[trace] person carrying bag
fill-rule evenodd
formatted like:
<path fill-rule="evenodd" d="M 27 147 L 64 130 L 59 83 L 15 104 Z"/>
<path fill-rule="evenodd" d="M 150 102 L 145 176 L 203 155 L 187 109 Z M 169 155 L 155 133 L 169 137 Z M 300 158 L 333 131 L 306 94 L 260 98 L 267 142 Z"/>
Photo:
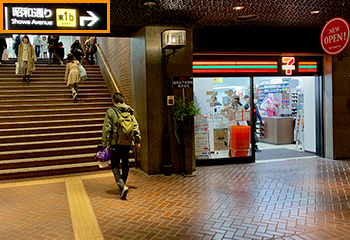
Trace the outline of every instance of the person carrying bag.
<path fill-rule="evenodd" d="M 134 144 L 136 148 L 140 149 L 141 147 L 140 143 L 141 139 L 139 127 L 138 123 L 134 115 L 134 110 L 129 106 L 124 103 L 124 96 L 120 93 L 115 93 L 112 97 L 114 107 L 109 108 L 106 113 L 102 133 L 102 143 L 103 147 L 111 147 L 112 153 L 110 158 L 112 171 L 116 182 L 121 191 L 120 196 L 121 199 L 126 199 L 126 196 L 129 189 L 126 185 L 126 183 L 129 171 L 129 161 L 128 157 L 131 146 Z M 120 158 L 122 161 L 122 174 L 120 174 L 119 168 Z"/>

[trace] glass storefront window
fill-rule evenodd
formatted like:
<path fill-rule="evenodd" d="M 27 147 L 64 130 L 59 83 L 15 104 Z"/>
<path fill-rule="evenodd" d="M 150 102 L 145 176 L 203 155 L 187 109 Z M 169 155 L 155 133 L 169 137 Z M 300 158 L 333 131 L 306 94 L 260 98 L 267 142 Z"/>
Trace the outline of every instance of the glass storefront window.
<path fill-rule="evenodd" d="M 245 101 L 244 96 L 248 95 L 250 98 L 250 77 L 227 77 L 225 78 L 194 78 L 194 98 L 201 110 L 201 115 L 195 118 L 195 149 L 197 158 L 214 158 L 237 157 L 251 156 L 250 143 L 250 118 L 249 103 Z"/>

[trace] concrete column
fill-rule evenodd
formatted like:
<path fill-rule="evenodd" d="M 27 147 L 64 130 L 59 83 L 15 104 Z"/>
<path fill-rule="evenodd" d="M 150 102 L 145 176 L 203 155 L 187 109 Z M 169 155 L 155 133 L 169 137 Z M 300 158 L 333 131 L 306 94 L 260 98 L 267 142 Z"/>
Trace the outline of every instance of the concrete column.
<path fill-rule="evenodd" d="M 171 155 L 173 172 L 180 172 L 184 170 L 182 153 L 180 148 L 175 139 L 173 132 L 173 122 L 171 118 L 172 108 L 168 107 L 169 116 L 165 117 L 166 100 L 164 96 L 165 90 L 169 95 L 182 96 L 182 89 L 171 89 L 171 76 L 192 76 L 192 61 L 193 57 L 192 46 L 192 29 L 186 29 L 187 44 L 185 48 L 178 50 L 174 56 L 170 56 L 167 70 L 169 78 L 166 84 L 162 73 L 162 57 L 161 34 L 164 30 L 175 28 L 170 27 L 159 27 L 147 26 L 138 31 L 131 39 L 132 82 L 133 96 L 133 104 L 140 126 L 143 138 L 142 143 L 142 149 L 138 154 L 140 168 L 149 174 L 163 173 L 163 136 L 166 121 L 168 121 L 170 137 L 170 143 L 171 149 L 169 155 Z M 185 94 L 190 102 L 193 98 L 193 89 L 186 89 Z"/>
<path fill-rule="evenodd" d="M 332 56 L 332 73 L 333 79 L 332 83 L 333 91 L 333 112 L 325 112 L 325 114 L 333 114 L 333 159 L 350 159 L 350 76 L 350 58 L 349 54 L 350 50 L 350 46 L 348 45 L 343 54 L 343 55 Z M 326 99 L 329 98 L 329 94 L 325 94 Z"/>

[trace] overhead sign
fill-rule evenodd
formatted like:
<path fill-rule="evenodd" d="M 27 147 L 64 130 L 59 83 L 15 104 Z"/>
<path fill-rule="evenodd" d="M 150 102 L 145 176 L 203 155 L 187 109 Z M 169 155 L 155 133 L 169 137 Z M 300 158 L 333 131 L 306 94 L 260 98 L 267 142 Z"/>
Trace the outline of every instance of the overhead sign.
<path fill-rule="evenodd" d="M 347 46 L 349 42 L 349 38 L 350 30 L 349 23 L 343 18 L 339 17 L 335 17 L 328 21 L 325 25 L 322 30 L 320 39 L 323 50 L 328 54 L 332 55 L 336 55 L 342 52 Z"/>
<path fill-rule="evenodd" d="M 2 17 L 0 20 L 0 33 L 26 33 L 69 33 L 74 32 L 74 34 L 79 33 L 110 33 L 110 0 L 87 0 L 83 2 L 79 0 L 72 0 L 77 3 L 62 3 L 62 1 L 57 0 L 53 0 L 48 3 L 43 1 L 38 1 L 32 0 L 27 1 L 15 0 L 10 0 L 5 3 L 0 3 L 1 8 L 0 13 Z"/>

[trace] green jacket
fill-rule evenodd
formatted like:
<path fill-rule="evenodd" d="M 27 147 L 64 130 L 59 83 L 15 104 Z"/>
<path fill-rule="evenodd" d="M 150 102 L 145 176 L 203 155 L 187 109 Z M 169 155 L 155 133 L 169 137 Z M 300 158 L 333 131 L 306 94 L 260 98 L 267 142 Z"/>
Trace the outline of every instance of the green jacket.
<path fill-rule="evenodd" d="M 117 123 L 117 115 L 115 111 L 111 108 L 109 108 L 106 113 L 103 127 L 102 132 L 102 144 L 104 147 L 107 146 L 115 145 L 116 143 L 117 142 L 113 139 L 114 127 Z M 131 107 L 125 104 L 115 104 L 115 106 L 113 106 L 123 112 L 129 112 L 132 116 L 133 121 L 134 125 L 134 142 L 138 143 L 141 141 L 141 137 L 138 123 L 134 115 L 133 116 L 134 111 Z"/>

